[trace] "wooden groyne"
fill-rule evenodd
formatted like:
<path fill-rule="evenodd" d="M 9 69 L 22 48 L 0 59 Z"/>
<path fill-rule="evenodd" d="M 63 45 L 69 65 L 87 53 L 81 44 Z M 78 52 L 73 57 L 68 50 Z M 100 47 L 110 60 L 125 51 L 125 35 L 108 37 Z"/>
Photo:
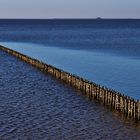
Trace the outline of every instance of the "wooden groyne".
<path fill-rule="evenodd" d="M 127 117 L 134 119 L 137 123 L 138 122 L 140 121 L 140 101 L 138 100 L 136 100 L 128 96 L 123 95 L 120 93 L 113 90 L 97 84 L 72 74 L 59 69 L 53 66 L 42 62 L 36 59 L 30 57 L 26 55 L 20 53 L 11 49 L 7 48 L 3 46 L 0 46 L 0 50 L 1 50 L 18 58 L 23 61 L 24 61 L 33 66 L 44 72 L 48 73 L 54 76 L 55 78 L 60 80 L 79 90 L 90 98 L 96 100 L 102 104 L 109 107 L 109 108 L 114 109 L 122 113 Z"/>

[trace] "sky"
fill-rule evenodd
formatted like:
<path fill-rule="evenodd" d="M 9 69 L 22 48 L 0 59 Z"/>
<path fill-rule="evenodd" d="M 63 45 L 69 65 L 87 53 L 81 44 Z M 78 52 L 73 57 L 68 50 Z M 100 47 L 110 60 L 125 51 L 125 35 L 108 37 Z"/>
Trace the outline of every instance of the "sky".
<path fill-rule="evenodd" d="M 140 18 L 140 0 L 0 0 L 0 18 L 94 18 L 98 17 L 107 18 Z"/>

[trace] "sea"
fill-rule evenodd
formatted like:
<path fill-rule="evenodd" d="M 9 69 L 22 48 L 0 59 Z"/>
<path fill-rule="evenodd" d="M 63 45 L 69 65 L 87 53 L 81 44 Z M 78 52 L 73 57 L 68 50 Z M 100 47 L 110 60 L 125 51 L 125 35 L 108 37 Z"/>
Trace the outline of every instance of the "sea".
<path fill-rule="evenodd" d="M 88 20 L 80 19 L 63 19 L 39 20 L 35 19 L 29 20 L 24 19 L 20 20 L 14 19 L 0 19 L 0 44 L 35 58 L 69 72 L 77 75 L 101 85 L 115 90 L 136 99 L 140 99 L 140 20 L 136 19 L 86 19 Z M 106 139 L 111 140 L 122 139 L 139 139 L 140 135 L 139 126 L 122 116 L 116 112 L 111 112 L 97 103 L 86 98 L 85 96 L 71 88 L 47 75 L 46 76 L 30 66 L 18 60 L 7 54 L 0 52 L 0 138 L 7 139 L 70 139 L 74 140 L 81 139 Z"/>
<path fill-rule="evenodd" d="M 140 37 L 140 20 L 122 19 L 103 19 L 75 20 L 54 19 L 50 20 L 0 20 L 0 43 L 6 46 L 22 52 L 26 54 L 39 59 L 55 66 L 59 68 L 87 79 L 103 86 L 105 86 L 132 97 L 136 99 L 140 99 Z"/>

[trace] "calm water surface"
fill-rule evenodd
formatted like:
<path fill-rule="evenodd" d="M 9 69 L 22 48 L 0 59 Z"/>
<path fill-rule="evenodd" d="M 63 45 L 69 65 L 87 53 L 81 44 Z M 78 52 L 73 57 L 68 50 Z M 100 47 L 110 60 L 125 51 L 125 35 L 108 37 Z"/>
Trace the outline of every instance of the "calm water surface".
<path fill-rule="evenodd" d="M 111 112 L 95 102 L 90 101 L 85 99 L 85 96 L 66 85 L 54 79 L 48 75 L 45 76 L 37 70 L 23 62 L 5 53 L 0 51 L 0 139 L 5 140 L 44 140 L 55 139 L 60 140 L 65 139 L 78 140 L 95 140 L 99 139 L 112 140 L 123 140 L 125 139 L 130 140 L 134 139 L 139 140 L 140 136 L 140 128 L 134 124 L 129 120 L 127 120 L 115 112 Z"/>
<path fill-rule="evenodd" d="M 126 94 L 139 100 L 140 96 L 139 92 L 140 90 L 140 83 L 139 85 L 140 77 L 140 60 L 127 57 L 119 56 L 109 53 L 105 53 L 94 50 L 95 51 L 83 50 L 72 50 L 61 48 L 55 47 L 51 47 L 40 45 L 21 43 L 0 43 L 8 47 L 18 51 L 47 63 L 55 66 L 66 71 L 70 72 L 102 85 L 109 87 Z"/>
<path fill-rule="evenodd" d="M 102 85 L 112 88 L 125 94 L 133 97 L 137 99 L 140 99 L 140 46 L 140 20 L 0 20 L 0 40 L 1 44 L 12 48 L 32 56 L 63 69 L 69 72 L 74 73 L 78 75 Z M 19 42 L 19 44 L 15 43 Z"/>

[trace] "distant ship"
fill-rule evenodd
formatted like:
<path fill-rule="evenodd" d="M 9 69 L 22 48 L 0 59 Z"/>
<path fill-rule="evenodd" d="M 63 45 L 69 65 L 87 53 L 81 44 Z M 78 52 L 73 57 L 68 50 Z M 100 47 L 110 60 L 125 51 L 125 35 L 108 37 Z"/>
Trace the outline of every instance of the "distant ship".
<path fill-rule="evenodd" d="M 97 17 L 96 20 L 102 20 L 102 18 L 101 17 Z"/>

